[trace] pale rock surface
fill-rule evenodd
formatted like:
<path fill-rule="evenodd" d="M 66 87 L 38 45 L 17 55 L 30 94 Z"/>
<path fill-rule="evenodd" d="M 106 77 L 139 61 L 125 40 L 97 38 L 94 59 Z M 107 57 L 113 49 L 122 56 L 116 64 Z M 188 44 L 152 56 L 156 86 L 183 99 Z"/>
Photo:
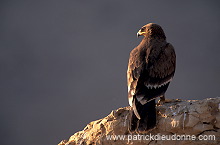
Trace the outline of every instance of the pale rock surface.
<path fill-rule="evenodd" d="M 108 116 L 102 119 L 89 123 L 83 130 L 78 132 L 71 136 L 69 140 L 64 140 L 59 143 L 59 145 L 94 145 L 92 144 L 101 145 L 129 145 L 127 144 L 140 145 L 146 144 L 153 145 L 216 145 L 220 145 L 220 97 L 215 98 L 209 98 L 202 100 L 189 100 L 185 101 L 179 100 L 174 100 L 170 103 L 166 103 L 157 107 L 157 126 L 153 129 L 147 132 L 141 133 L 135 133 L 131 134 L 128 130 L 129 121 L 131 114 L 131 107 L 120 108 L 111 112 Z M 155 135 L 159 134 L 162 135 L 193 135 L 198 138 L 195 140 L 146 140 L 146 135 L 148 135 L 148 139 L 150 134 Z M 198 140 L 199 135 L 207 135 L 205 137 L 211 137 L 215 136 L 215 140 Z M 125 140 L 121 139 L 115 140 L 113 139 L 114 135 L 125 135 Z M 112 139 L 108 141 L 107 137 L 112 137 Z M 133 140 L 128 140 L 129 137 L 133 137 Z"/>

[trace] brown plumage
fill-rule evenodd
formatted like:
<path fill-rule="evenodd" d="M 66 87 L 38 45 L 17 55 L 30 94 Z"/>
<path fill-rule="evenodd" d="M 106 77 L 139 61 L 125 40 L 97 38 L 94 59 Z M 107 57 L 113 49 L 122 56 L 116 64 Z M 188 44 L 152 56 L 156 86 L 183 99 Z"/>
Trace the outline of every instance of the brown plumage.
<path fill-rule="evenodd" d="M 130 106 L 132 106 L 133 110 L 133 114 L 131 120 L 130 131 L 145 131 L 155 127 L 156 123 L 156 112 L 155 99 L 158 97 L 163 97 L 164 100 L 164 95 L 174 75 L 176 62 L 176 58 L 174 49 L 171 44 L 166 42 L 166 37 L 164 32 L 162 28 L 158 25 L 153 23 L 149 23 L 141 28 L 138 32 L 138 36 L 143 35 L 144 37 L 139 45 L 131 51 L 128 66 L 127 74 L 128 94 L 128 98 Z"/>

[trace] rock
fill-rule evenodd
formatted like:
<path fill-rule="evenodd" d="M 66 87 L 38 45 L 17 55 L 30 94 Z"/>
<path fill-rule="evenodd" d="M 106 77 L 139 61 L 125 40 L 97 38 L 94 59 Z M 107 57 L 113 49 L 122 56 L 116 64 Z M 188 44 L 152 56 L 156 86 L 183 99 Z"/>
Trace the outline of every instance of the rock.
<path fill-rule="evenodd" d="M 213 145 L 220 144 L 220 97 L 215 98 L 209 98 L 202 100 L 189 100 L 185 101 L 179 100 L 173 100 L 169 103 L 166 103 L 157 107 L 157 126 L 153 129 L 147 132 L 141 133 L 130 133 L 128 130 L 129 121 L 131 114 L 131 107 L 120 108 L 111 112 L 109 115 L 102 119 L 89 123 L 83 130 L 78 132 L 71 136 L 69 140 L 65 140 L 61 141 L 58 145 L 122 145 L 132 144 L 135 145 L 141 145 L 145 144 L 154 145 L 154 144 L 161 145 L 168 145 L 172 144 L 179 145 Z"/>

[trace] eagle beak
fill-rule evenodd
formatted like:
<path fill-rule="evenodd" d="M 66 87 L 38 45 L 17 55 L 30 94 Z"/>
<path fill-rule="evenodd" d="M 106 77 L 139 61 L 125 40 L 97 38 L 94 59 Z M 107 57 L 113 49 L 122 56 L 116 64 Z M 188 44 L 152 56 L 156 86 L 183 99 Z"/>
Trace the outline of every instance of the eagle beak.
<path fill-rule="evenodd" d="M 137 33 L 137 38 L 142 35 L 139 34 L 139 33 L 140 32 Z"/>
<path fill-rule="evenodd" d="M 147 32 L 142 32 L 141 29 L 137 32 L 137 37 L 138 37 L 146 33 Z"/>

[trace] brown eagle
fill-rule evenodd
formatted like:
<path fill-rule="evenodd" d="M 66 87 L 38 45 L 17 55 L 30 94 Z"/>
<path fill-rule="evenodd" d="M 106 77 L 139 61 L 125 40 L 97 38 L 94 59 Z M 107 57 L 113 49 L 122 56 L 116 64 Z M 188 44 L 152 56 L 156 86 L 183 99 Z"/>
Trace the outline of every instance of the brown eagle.
<path fill-rule="evenodd" d="M 156 107 L 155 100 L 158 96 L 163 102 L 165 99 L 164 95 L 174 75 L 176 62 L 176 58 L 175 51 L 172 45 L 166 41 L 166 37 L 164 32 L 162 28 L 158 25 L 153 23 L 149 23 L 141 28 L 136 35 L 140 36 L 140 35 L 144 36 L 142 40 L 138 46 L 131 51 L 128 65 L 127 74 L 128 96 L 129 103 L 133 110 L 129 129 L 131 132 L 136 131 L 146 131 L 155 127 L 156 125 Z"/>

